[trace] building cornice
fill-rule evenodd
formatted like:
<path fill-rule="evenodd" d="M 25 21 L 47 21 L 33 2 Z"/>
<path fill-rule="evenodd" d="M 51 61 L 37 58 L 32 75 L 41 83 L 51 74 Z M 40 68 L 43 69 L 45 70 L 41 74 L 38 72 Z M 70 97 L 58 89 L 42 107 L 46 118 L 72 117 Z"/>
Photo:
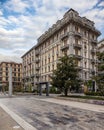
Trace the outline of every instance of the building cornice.
<path fill-rule="evenodd" d="M 55 25 L 54 23 L 52 27 L 47 30 L 49 31 L 47 31 L 38 38 L 38 42 L 36 46 L 37 47 L 42 43 L 45 41 L 55 33 L 58 31 L 67 24 L 70 23 L 75 23 L 80 24 L 78 25 L 85 27 L 83 28 L 87 28 L 87 29 L 92 31 L 98 35 L 99 36 L 101 34 L 100 31 L 99 31 L 94 27 L 94 23 L 95 22 L 91 21 L 85 17 L 80 17 L 78 12 L 72 9 L 70 9 L 70 10 L 66 12 L 62 19 L 57 21 Z"/>
<path fill-rule="evenodd" d="M 34 46 L 22 56 L 20 57 L 23 58 L 24 57 L 29 53 L 36 47 Z"/>

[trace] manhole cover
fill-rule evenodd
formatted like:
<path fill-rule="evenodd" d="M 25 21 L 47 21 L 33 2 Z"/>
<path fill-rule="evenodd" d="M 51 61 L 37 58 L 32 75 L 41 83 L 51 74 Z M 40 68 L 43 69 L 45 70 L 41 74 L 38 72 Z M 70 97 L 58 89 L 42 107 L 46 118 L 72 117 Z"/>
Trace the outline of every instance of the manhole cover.
<path fill-rule="evenodd" d="M 19 129 L 21 127 L 17 125 L 18 126 L 13 126 L 14 129 Z"/>

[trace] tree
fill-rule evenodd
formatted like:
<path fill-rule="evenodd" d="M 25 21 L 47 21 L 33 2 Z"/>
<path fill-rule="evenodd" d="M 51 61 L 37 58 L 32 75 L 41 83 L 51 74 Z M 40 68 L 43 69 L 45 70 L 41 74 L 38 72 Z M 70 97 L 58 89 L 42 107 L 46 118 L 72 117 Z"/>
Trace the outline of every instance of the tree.
<path fill-rule="evenodd" d="M 65 96 L 67 96 L 69 88 L 76 87 L 78 86 L 81 80 L 79 79 L 78 75 L 78 71 L 77 67 L 75 63 L 75 59 L 74 57 L 70 57 L 66 55 L 64 56 L 59 59 L 59 63 L 57 65 L 57 69 L 53 71 L 53 75 L 51 77 L 52 81 L 51 82 L 52 85 L 56 87 L 62 92 L 64 92 Z"/>
<path fill-rule="evenodd" d="M 98 87 L 98 89 L 104 96 L 104 52 L 100 53 L 100 52 L 97 54 L 99 63 L 98 64 L 98 73 L 96 77 L 95 75 L 95 79 Z"/>

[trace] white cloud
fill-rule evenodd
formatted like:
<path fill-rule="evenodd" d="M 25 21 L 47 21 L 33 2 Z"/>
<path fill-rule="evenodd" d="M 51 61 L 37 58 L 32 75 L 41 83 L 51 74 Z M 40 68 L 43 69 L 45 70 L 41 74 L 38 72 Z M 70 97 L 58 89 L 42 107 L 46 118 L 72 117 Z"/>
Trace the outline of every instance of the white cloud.
<path fill-rule="evenodd" d="M 104 9 L 101 10 L 101 9 L 94 8 L 98 2 L 98 0 L 92 0 L 94 1 L 88 0 L 77 0 L 74 2 L 71 0 L 10 0 L 3 4 L 3 7 L 1 11 L 0 9 L 0 48 L 4 51 L 9 50 L 8 56 L 9 56 L 14 59 L 12 55 L 14 55 L 16 57 L 20 57 L 36 43 L 37 38 L 56 22 L 57 20 L 62 18 L 63 14 L 67 11 L 68 8 L 72 8 L 79 12 L 81 16 L 85 16 L 95 22 L 97 28 L 102 30 L 104 18 Z M 104 5 L 103 4 L 103 2 L 100 2 L 98 6 Z M 4 54 L 2 55 L 0 55 L 0 59 L 3 57 L 5 57 Z M 16 58 L 19 59 L 21 58 Z"/>
<path fill-rule="evenodd" d="M 29 7 L 27 2 L 26 1 L 18 0 L 10 0 L 6 2 L 6 5 L 5 5 L 8 10 L 20 13 L 22 13 L 26 11 L 26 7 L 27 9 Z"/>
<path fill-rule="evenodd" d="M 1 10 L 0 11 L 0 16 L 4 15 L 3 14 Z"/>
<path fill-rule="evenodd" d="M 103 6 L 104 8 L 104 1 L 103 1 L 97 6 Z"/>
<path fill-rule="evenodd" d="M 96 9 L 88 10 L 86 13 L 82 14 L 91 20 L 94 21 L 97 28 L 98 29 L 102 30 L 101 29 L 103 28 L 104 24 L 103 25 L 104 17 L 104 9 L 100 10 L 102 9 L 96 8 L 98 9 L 94 8 Z"/>
<path fill-rule="evenodd" d="M 4 61 L 13 62 L 14 61 L 18 63 L 22 62 L 21 58 L 17 56 L 10 56 L 2 54 L 0 54 L 0 62 Z"/>

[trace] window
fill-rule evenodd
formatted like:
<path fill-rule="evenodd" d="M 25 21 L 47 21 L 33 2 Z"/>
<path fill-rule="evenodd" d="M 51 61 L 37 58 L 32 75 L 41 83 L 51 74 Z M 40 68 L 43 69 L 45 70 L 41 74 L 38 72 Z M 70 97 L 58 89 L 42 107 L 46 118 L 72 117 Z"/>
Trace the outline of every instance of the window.
<path fill-rule="evenodd" d="M 58 34 L 56 34 L 56 40 L 58 40 Z"/>
<path fill-rule="evenodd" d="M 75 49 L 75 55 L 78 55 L 78 51 L 79 50 Z"/>
<path fill-rule="evenodd" d="M 45 66 L 45 72 L 48 72 L 46 70 L 47 68 Z"/>
<path fill-rule="evenodd" d="M 50 73 L 50 66 L 48 66 L 48 70 Z"/>
<path fill-rule="evenodd" d="M 85 44 L 84 47 L 85 51 L 87 48 L 87 46 Z"/>
<path fill-rule="evenodd" d="M 78 67 L 78 60 L 75 60 L 75 63 Z"/>
<path fill-rule="evenodd" d="M 87 72 L 85 72 L 85 79 L 87 79 Z"/>
<path fill-rule="evenodd" d="M 87 55 L 87 52 L 85 50 L 84 54 L 86 58 Z"/>
<path fill-rule="evenodd" d="M 68 44 L 67 43 L 67 39 L 64 40 L 64 45 Z"/>
<path fill-rule="evenodd" d="M 54 60 L 54 55 L 52 58 L 53 62 Z"/>
<path fill-rule="evenodd" d="M 47 59 L 45 59 L 45 65 L 47 63 Z"/>
<path fill-rule="evenodd" d="M 84 30 L 84 36 L 88 35 L 87 34 L 86 30 L 85 32 Z"/>
<path fill-rule="evenodd" d="M 50 58 L 48 58 L 48 62 L 50 63 Z"/>
<path fill-rule="evenodd" d="M 78 39 L 76 37 L 75 42 L 75 44 L 78 44 Z"/>
<path fill-rule="evenodd" d="M 92 39 L 94 39 L 94 35 L 92 35 Z"/>
<path fill-rule="evenodd" d="M 52 66 L 52 70 L 54 70 L 54 63 Z"/>
<path fill-rule="evenodd" d="M 78 26 L 75 26 L 75 31 L 78 32 Z"/>
<path fill-rule="evenodd" d="M 87 66 L 86 67 L 87 63 L 88 62 L 85 62 L 85 69 Z"/>
<path fill-rule="evenodd" d="M 43 65 L 43 59 L 42 61 L 42 67 Z M 45 60 L 46 60 L 46 59 L 45 58 Z M 46 65 L 46 62 L 45 63 Z"/>
<path fill-rule="evenodd" d="M 6 71 L 6 76 L 8 76 L 8 73 Z"/>
<path fill-rule="evenodd" d="M 64 34 L 67 33 L 67 28 L 64 29 Z"/>

